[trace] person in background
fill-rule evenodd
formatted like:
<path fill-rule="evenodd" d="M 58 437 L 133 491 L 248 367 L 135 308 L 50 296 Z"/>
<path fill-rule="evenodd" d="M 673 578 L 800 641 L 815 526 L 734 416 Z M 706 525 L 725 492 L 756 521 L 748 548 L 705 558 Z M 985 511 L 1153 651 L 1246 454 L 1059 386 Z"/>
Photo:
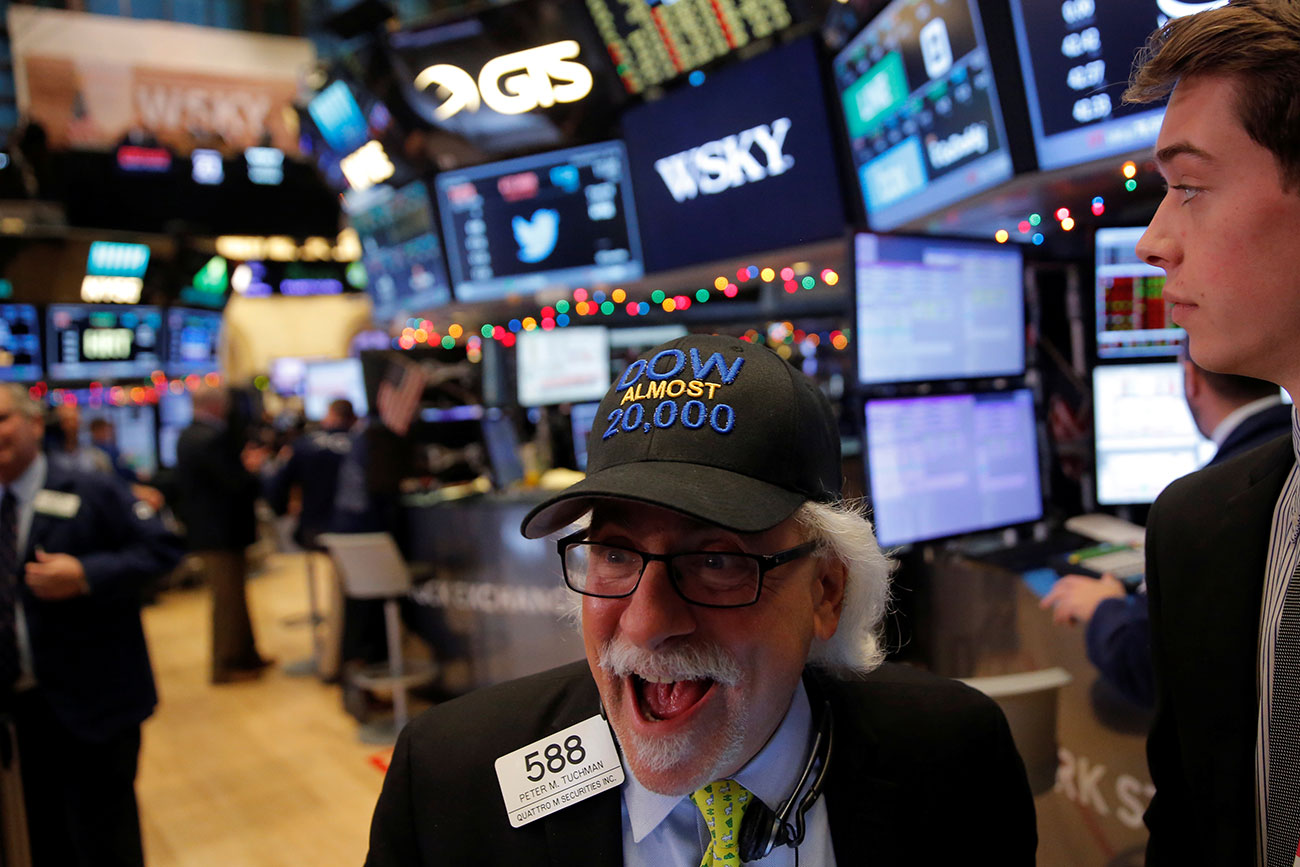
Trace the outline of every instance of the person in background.
<path fill-rule="evenodd" d="M 116 441 L 116 433 L 114 424 L 106 418 L 97 417 L 92 419 L 89 425 L 89 431 L 91 444 L 108 456 L 113 472 L 128 483 L 134 483 L 139 481 L 138 475 L 124 460 Z"/>
<path fill-rule="evenodd" d="M 94 445 L 82 443 L 80 410 L 77 404 L 65 402 L 55 407 L 51 412 L 53 424 L 47 429 L 45 452 L 50 463 L 59 468 L 71 472 L 89 472 L 114 473 L 113 461 L 109 455 Z"/>
<path fill-rule="evenodd" d="M 1110 574 L 1097 577 L 1067 575 L 1060 579 L 1042 601 L 1042 608 L 1052 608 L 1056 624 L 1085 624 L 1087 655 L 1106 681 L 1130 701 L 1144 708 L 1152 708 L 1156 699 L 1151 655 L 1148 601 L 1144 590 L 1129 594 L 1127 586 Z M 1184 397 L 1199 432 L 1217 445 L 1217 451 L 1207 466 L 1216 465 L 1279 437 L 1287 436 L 1291 429 L 1291 408 L 1283 404 L 1278 386 L 1260 379 L 1206 371 L 1185 355 L 1181 360 L 1184 376 Z"/>
<path fill-rule="evenodd" d="M 181 546 L 146 502 L 132 499 L 125 487 L 107 474 L 60 468 L 41 453 L 45 425 L 40 408 L 22 385 L 0 384 L 0 719 L 12 718 L 16 730 L 32 856 L 35 867 L 94 867 L 144 864 L 134 784 L 141 741 L 140 726 L 156 705 L 157 697 L 139 612 L 141 586 L 174 568 L 182 556 Z"/>
<path fill-rule="evenodd" d="M 260 482 L 246 464 L 254 463 L 254 454 L 232 436 L 229 423 L 230 397 L 225 387 L 203 385 L 193 394 L 194 420 L 178 438 L 176 467 L 177 513 L 185 527 L 188 546 L 202 560 L 202 571 L 212 591 L 212 683 L 221 684 L 257 678 L 271 662 L 258 653 L 247 605 L 246 584 L 248 569 L 246 550 L 256 539 L 255 503 L 260 491 Z"/>
<path fill-rule="evenodd" d="M 352 448 L 351 431 L 357 420 L 352 404 L 348 399 L 338 399 L 331 402 L 318 430 L 300 436 L 282 449 L 277 460 L 263 469 L 266 498 L 279 515 L 289 512 L 292 490 L 298 488 L 300 506 L 293 540 L 304 549 L 318 550 L 317 535 L 335 529 L 335 501 L 338 489 L 340 468 Z"/>
<path fill-rule="evenodd" d="M 1149 867 L 1177 864 L 1294 865 L 1300 836 L 1300 746 L 1295 716 L 1300 704 L 1300 580 L 1294 577 L 1300 556 L 1300 431 L 1293 418 L 1293 435 L 1177 480 L 1156 499 L 1147 522 L 1146 567 L 1157 697 L 1147 752 L 1156 792 L 1147 811 Z M 1147 104 L 1169 96 L 1155 150 L 1155 163 L 1169 190 L 1136 248 L 1140 259 L 1167 272 L 1163 292 L 1174 322 L 1187 331 L 1192 358 L 1207 370 L 1260 378 L 1300 394 L 1300 356 L 1291 345 L 1300 329 L 1300 87 L 1300 4 L 1289 0 L 1239 0 L 1170 21 L 1152 37 L 1137 66 L 1125 98 Z"/>
<path fill-rule="evenodd" d="M 367 867 L 455 864 L 723 865 L 762 860 L 765 867 L 796 865 L 1034 864 L 1035 812 L 1025 771 L 1002 712 L 990 698 L 955 682 L 883 661 L 881 634 L 893 564 L 880 550 L 868 519 L 842 499 L 840 439 L 834 410 L 814 383 L 767 348 L 727 337 L 687 336 L 653 349 L 633 363 L 604 397 L 590 441 L 587 478 L 535 507 L 524 519 L 522 533 L 532 539 L 570 529 L 555 544 L 565 582 L 578 595 L 586 660 L 474 692 L 426 711 L 400 734 L 373 818 Z"/>

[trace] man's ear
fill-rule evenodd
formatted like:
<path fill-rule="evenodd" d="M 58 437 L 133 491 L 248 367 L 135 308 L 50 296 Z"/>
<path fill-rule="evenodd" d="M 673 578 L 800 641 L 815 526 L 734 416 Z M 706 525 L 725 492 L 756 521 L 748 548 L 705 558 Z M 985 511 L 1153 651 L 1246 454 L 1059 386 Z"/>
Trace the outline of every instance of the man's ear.
<path fill-rule="evenodd" d="M 817 559 L 818 571 L 813 587 L 813 605 L 814 633 L 819 640 L 827 641 L 835 634 L 844 604 L 848 570 L 846 564 L 837 557 L 828 557 Z"/>

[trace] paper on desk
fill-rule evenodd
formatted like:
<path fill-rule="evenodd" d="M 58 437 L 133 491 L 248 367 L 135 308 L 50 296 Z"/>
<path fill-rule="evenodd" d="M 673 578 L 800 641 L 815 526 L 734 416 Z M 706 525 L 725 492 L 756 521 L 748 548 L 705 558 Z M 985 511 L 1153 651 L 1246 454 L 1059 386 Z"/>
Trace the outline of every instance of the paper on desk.
<path fill-rule="evenodd" d="M 1145 539 L 1145 528 L 1111 515 L 1102 513 L 1094 513 L 1070 518 L 1065 521 L 1065 528 L 1070 531 L 1097 541 L 1143 548 Z"/>

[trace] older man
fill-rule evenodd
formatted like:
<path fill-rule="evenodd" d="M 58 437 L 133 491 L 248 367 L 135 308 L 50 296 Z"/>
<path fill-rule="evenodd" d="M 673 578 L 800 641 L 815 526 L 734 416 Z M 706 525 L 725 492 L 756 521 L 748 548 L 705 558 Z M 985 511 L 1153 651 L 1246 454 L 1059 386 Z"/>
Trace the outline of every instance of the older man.
<path fill-rule="evenodd" d="M 57 867 L 143 864 L 134 784 L 142 724 L 156 705 L 156 693 L 139 614 L 141 586 L 173 568 L 181 556 L 180 545 L 146 503 L 132 500 L 125 487 L 109 474 L 63 470 L 40 453 L 44 427 L 41 410 L 21 385 L 0 384 L 0 718 L 9 713 L 16 725 L 34 865 Z"/>
<path fill-rule="evenodd" d="M 470 694 L 422 715 L 400 737 L 374 818 L 368 864 L 598 864 L 602 865 L 789 864 L 927 864 L 981 861 L 1032 865 L 1036 840 L 1033 806 L 1024 771 L 1000 710 L 983 695 L 949 681 L 882 662 L 879 625 L 886 609 L 891 562 L 880 553 L 868 521 L 842 502 L 839 438 L 832 407 L 811 381 L 767 349 L 729 338 L 689 336 L 652 350 L 630 366 L 606 396 L 590 439 L 589 476 L 528 514 L 522 532 L 532 538 L 581 525 L 556 542 L 566 584 L 581 595 L 585 661 Z"/>

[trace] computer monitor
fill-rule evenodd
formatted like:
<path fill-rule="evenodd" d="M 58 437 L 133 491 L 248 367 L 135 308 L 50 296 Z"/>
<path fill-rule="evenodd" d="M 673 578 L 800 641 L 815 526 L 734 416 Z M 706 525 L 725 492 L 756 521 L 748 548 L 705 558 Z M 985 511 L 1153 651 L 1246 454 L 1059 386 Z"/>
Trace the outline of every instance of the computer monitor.
<path fill-rule="evenodd" d="M 160 463 L 158 438 L 156 434 L 155 409 L 149 405 L 102 406 L 92 407 L 83 402 L 81 415 L 84 441 L 90 442 L 89 432 L 90 423 L 97 418 L 105 419 L 113 425 L 115 442 L 122 463 L 144 478 L 152 477 L 157 471 Z"/>
<path fill-rule="evenodd" d="M 899 545 L 1036 521 L 1042 517 L 1043 507 L 1033 396 L 1027 388 L 1003 392 L 930 396 L 866 402 L 866 439 L 870 497 L 877 536 L 882 545 Z"/>
<path fill-rule="evenodd" d="M 341 398 L 349 400 L 357 417 L 364 417 L 369 413 L 361 362 L 358 358 L 311 362 L 304 371 L 303 386 L 304 413 L 309 420 L 318 421 L 324 418 L 332 401 Z"/>
<path fill-rule="evenodd" d="M 623 130 L 631 165 L 647 271 L 655 272 L 842 236 L 845 212 L 814 37 L 807 37 L 710 74 L 700 86 L 679 90 L 666 97 L 631 109 L 623 115 Z"/>
<path fill-rule="evenodd" d="M 855 238 L 856 312 L 859 381 L 866 384 L 1023 374 L 1025 363 L 1025 328 L 1022 254 L 1017 247 L 993 243 L 859 233 Z"/>
<path fill-rule="evenodd" d="M 1170 482 L 1205 465 L 1217 451 L 1213 442 L 1200 435 L 1185 401 L 1182 366 L 1177 362 L 1096 366 L 1093 372 L 1093 411 L 1096 454 L 1097 502 L 1103 505 L 1151 503 Z"/>
<path fill-rule="evenodd" d="M 400 314 L 436 308 L 451 302 L 451 289 L 432 204 L 426 183 L 416 180 L 398 189 L 386 186 L 376 186 L 358 196 L 349 214 L 349 221 L 357 233 L 362 246 L 362 259 L 368 278 L 367 290 L 373 302 L 375 320 L 383 321 Z"/>
<path fill-rule="evenodd" d="M 47 307 L 47 375 L 53 381 L 113 379 L 142 379 L 163 368 L 165 344 L 162 309 L 157 307 L 104 305 L 57 304 Z"/>
<path fill-rule="evenodd" d="M 586 472 L 588 454 L 587 447 L 588 437 L 596 422 L 599 402 L 589 402 L 571 405 L 570 417 L 576 469 Z"/>
<path fill-rule="evenodd" d="M 181 432 L 190 425 L 193 419 L 193 403 L 191 394 L 185 390 L 179 393 L 168 390 L 160 396 L 158 407 L 158 431 L 157 444 L 159 465 L 166 468 L 175 467 L 177 443 Z"/>
<path fill-rule="evenodd" d="M 193 374 L 203 374 L 218 370 L 222 320 L 221 312 L 174 307 L 167 310 L 168 351 L 165 369 L 168 376 L 181 377 Z"/>
<path fill-rule="evenodd" d="M 1186 338 L 1185 331 L 1172 322 L 1170 315 L 1171 305 L 1163 300 L 1164 270 L 1140 260 L 1136 251 L 1136 245 L 1144 232 L 1144 227 L 1097 229 L 1095 271 L 1097 355 L 1102 359 L 1176 355 Z"/>
<path fill-rule="evenodd" d="M 1195 11 L 1213 4 L 1139 0 L 1122 3 L 1082 0 L 1054 3 L 1037 0 L 1009 0 L 1039 168 L 1047 171 L 1148 148 L 1155 143 L 1163 117 L 1164 107 L 1124 103 L 1122 97 L 1136 54 L 1169 11 Z"/>
<path fill-rule="evenodd" d="M 498 299 L 512 293 L 530 293 L 547 287 L 632 281 L 643 276 L 642 255 L 625 149 L 621 141 L 613 141 L 441 173 L 436 182 L 438 205 L 447 244 L 447 259 L 458 302 L 469 303 Z"/>
<path fill-rule="evenodd" d="M 500 489 L 508 487 L 524 477 L 524 469 L 518 453 L 518 440 L 512 419 L 499 408 L 487 408 L 481 416 L 480 425 L 490 467 L 494 486 Z"/>
<path fill-rule="evenodd" d="M 832 68 L 848 132 L 854 169 L 865 205 L 869 226 L 886 231 L 920 218 L 1012 178 L 1013 172 L 988 46 L 976 0 L 950 0 L 944 4 L 924 0 L 892 0 L 834 57 Z"/>
<path fill-rule="evenodd" d="M 269 365 L 268 376 L 271 388 L 275 393 L 283 397 L 294 396 L 302 396 L 304 379 L 306 374 L 306 368 L 308 364 L 323 359 L 308 359 L 296 357 L 278 357 L 271 359 Z"/>
<path fill-rule="evenodd" d="M 519 332 L 516 357 L 517 400 L 521 406 L 540 406 L 601 399 L 612 384 L 609 333 L 606 328 L 598 326 L 582 326 L 545 331 L 539 330 Z"/>
<path fill-rule="evenodd" d="M 40 344 L 39 320 L 35 306 L 28 304 L 0 304 L 0 381 L 13 382 L 32 382 L 42 379 L 43 371 Z"/>

